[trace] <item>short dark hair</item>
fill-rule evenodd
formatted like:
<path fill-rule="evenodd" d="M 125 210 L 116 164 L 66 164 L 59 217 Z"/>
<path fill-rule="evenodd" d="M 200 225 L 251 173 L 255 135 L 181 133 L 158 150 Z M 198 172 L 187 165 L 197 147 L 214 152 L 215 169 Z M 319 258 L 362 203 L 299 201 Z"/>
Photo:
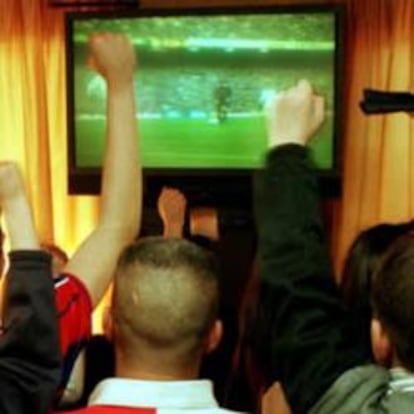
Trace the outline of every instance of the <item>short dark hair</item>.
<path fill-rule="evenodd" d="M 360 232 L 353 241 L 348 251 L 345 261 L 341 279 L 341 288 L 346 306 L 357 313 L 370 314 L 371 303 L 370 302 L 372 283 L 381 261 L 389 248 L 395 240 L 409 231 L 414 229 L 414 223 L 411 221 L 396 224 L 390 223 L 382 223 L 373 226 Z"/>
<path fill-rule="evenodd" d="M 213 254 L 191 242 L 183 239 L 168 239 L 160 237 L 146 237 L 127 247 L 122 253 L 118 262 L 115 279 L 112 306 L 119 337 L 124 346 L 132 350 L 138 344 L 144 344 L 154 349 L 180 349 L 179 354 L 189 356 L 201 348 L 205 338 L 218 315 L 219 293 L 219 269 L 217 261 Z"/>
<path fill-rule="evenodd" d="M 414 233 L 410 232 L 402 236 L 394 242 L 389 251 L 380 265 L 373 284 L 372 295 L 372 300 L 374 316 L 379 319 L 387 333 L 398 357 L 406 369 L 414 372 L 414 258 Z"/>

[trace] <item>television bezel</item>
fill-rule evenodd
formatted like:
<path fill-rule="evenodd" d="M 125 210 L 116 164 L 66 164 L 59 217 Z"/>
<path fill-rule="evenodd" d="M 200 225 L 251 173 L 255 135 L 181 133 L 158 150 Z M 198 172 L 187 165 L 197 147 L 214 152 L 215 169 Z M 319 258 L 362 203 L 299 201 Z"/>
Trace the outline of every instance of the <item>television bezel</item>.
<path fill-rule="evenodd" d="M 68 192 L 73 195 L 95 195 L 100 193 L 102 168 L 78 167 L 76 163 L 74 116 L 75 97 L 74 86 L 74 51 L 72 34 L 74 22 L 79 20 L 100 19 L 185 16 L 241 15 L 250 14 L 275 14 L 332 13 L 335 18 L 334 91 L 333 166 L 329 169 L 318 169 L 318 176 L 322 195 L 326 197 L 338 197 L 341 193 L 342 163 L 341 148 L 343 129 L 343 81 L 344 29 L 344 5 L 310 5 L 282 5 L 228 6 L 193 8 L 147 8 L 131 12 L 69 12 L 65 14 L 65 27 L 67 127 Z M 243 204 L 250 206 L 251 200 L 252 178 L 256 170 L 246 169 L 213 169 L 143 168 L 144 190 L 144 204 L 154 206 L 160 190 L 165 185 L 181 189 L 193 204 L 209 204 L 219 206 L 239 206 Z"/>

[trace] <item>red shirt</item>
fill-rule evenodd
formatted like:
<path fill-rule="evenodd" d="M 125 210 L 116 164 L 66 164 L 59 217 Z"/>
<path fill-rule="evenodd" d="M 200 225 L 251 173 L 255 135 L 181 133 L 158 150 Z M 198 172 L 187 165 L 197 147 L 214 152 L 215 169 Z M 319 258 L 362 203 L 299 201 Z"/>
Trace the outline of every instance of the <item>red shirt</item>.
<path fill-rule="evenodd" d="M 56 305 L 59 319 L 60 335 L 60 343 L 63 361 L 62 378 L 58 389 L 63 390 L 68 382 L 72 368 L 79 354 L 91 335 L 91 323 L 92 303 L 88 291 L 82 282 L 74 276 L 69 274 L 65 274 L 54 280 L 55 289 Z"/>

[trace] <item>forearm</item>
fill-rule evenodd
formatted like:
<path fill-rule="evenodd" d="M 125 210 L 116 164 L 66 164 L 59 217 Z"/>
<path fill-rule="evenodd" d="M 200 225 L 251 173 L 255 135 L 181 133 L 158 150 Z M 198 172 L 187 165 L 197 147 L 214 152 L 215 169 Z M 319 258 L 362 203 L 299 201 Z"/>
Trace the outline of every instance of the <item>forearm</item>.
<path fill-rule="evenodd" d="M 9 199 L 4 200 L 2 208 L 3 210 L 10 243 L 10 248 L 13 250 L 31 250 L 39 248 L 39 243 L 34 224 L 31 210 L 24 192 L 23 191 Z"/>
<path fill-rule="evenodd" d="M 100 218 L 96 235 L 103 234 L 102 239 L 111 238 L 107 245 L 109 262 L 105 265 L 110 267 L 105 270 L 105 276 L 99 279 L 92 291 L 95 304 L 102 297 L 113 275 L 117 258 L 125 245 L 133 241 L 138 233 L 141 215 L 141 202 L 142 182 L 140 163 L 138 152 L 138 143 L 137 124 L 133 85 L 133 81 L 127 84 L 108 84 L 107 112 L 107 132 L 105 156 L 103 171 Z"/>
<path fill-rule="evenodd" d="M 81 351 L 83 352 L 77 358 L 70 375 L 70 378 L 63 393 L 61 400 L 59 402 L 59 407 L 63 408 L 72 406 L 80 401 L 84 388 L 85 366 L 85 351 Z"/>
<path fill-rule="evenodd" d="M 125 234 L 126 239 L 132 239 L 138 232 L 141 207 L 141 175 L 140 162 L 138 154 L 138 127 L 135 115 L 136 111 L 134 97 L 133 80 L 126 84 L 108 83 L 107 115 L 107 134 L 102 186 L 101 204 L 100 225 L 110 227 Z"/>
<path fill-rule="evenodd" d="M 135 108 L 132 82 L 119 84 L 109 83 L 108 88 L 107 111 L 107 135 L 106 152 L 103 169 L 100 218 L 97 227 L 76 252 L 67 265 L 65 271 L 79 277 L 85 284 L 91 297 L 94 308 L 98 304 L 105 292 L 114 273 L 117 260 L 122 249 L 138 234 L 141 215 L 141 171 L 138 148 L 137 123 L 135 117 Z"/>
<path fill-rule="evenodd" d="M 279 265 L 289 265 L 280 269 L 272 267 L 269 272 L 261 272 L 262 283 L 279 282 L 279 278 L 293 276 L 304 271 L 308 272 L 312 270 L 317 278 L 322 270 L 330 276 L 330 263 L 325 244 L 322 223 L 319 206 L 319 194 L 316 180 L 308 156 L 307 149 L 298 145 L 285 145 L 269 153 L 266 170 L 264 171 L 256 191 L 256 213 L 260 251 L 260 264 L 266 266 L 277 261 Z M 279 271 L 275 276 L 273 270 Z M 310 268 L 316 265 L 317 269 Z"/>
<path fill-rule="evenodd" d="M 183 229 L 184 225 L 165 225 L 163 231 L 163 237 L 168 238 L 183 238 Z"/>

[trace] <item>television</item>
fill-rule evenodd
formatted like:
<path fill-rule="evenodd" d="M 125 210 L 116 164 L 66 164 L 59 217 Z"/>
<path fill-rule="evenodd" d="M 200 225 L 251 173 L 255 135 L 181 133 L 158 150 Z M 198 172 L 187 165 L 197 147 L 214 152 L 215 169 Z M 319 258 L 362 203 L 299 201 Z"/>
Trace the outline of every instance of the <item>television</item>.
<path fill-rule="evenodd" d="M 161 187 L 167 185 L 182 189 L 191 203 L 207 203 L 222 206 L 239 206 L 250 202 L 252 174 L 263 165 L 266 148 L 266 128 L 263 107 L 273 94 L 292 86 L 301 78 L 309 78 L 327 101 L 327 119 L 318 137 L 310 144 L 325 193 L 336 194 L 340 189 L 341 80 L 342 30 L 342 8 L 335 6 L 260 6 L 191 9 L 145 9 L 128 13 L 67 13 L 66 28 L 68 123 L 68 168 L 69 192 L 73 194 L 93 194 L 99 192 L 105 135 L 106 113 L 106 82 L 85 66 L 88 36 L 97 31 L 122 32 L 130 38 L 140 57 L 135 79 L 135 90 L 138 104 L 137 119 L 144 172 L 145 203 L 153 205 Z"/>

